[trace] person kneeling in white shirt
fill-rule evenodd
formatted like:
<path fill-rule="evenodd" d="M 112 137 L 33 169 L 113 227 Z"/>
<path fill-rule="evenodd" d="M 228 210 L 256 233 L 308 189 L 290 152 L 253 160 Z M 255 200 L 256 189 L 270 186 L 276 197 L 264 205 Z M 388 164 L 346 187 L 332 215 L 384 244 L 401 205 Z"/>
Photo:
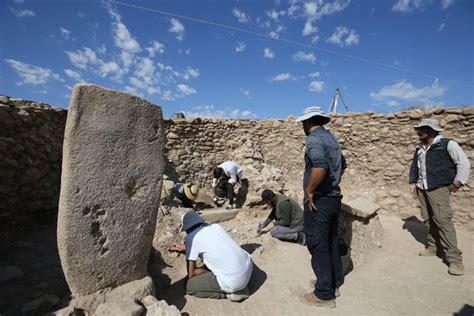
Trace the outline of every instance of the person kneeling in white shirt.
<path fill-rule="evenodd" d="M 238 245 L 226 231 L 218 224 L 207 224 L 202 217 L 197 214 L 194 210 L 189 210 L 182 218 L 181 230 L 186 232 L 185 244 L 174 244 L 170 247 L 170 251 L 183 252 L 186 254 L 188 276 L 189 278 L 186 285 L 186 293 L 201 298 L 229 299 L 232 301 L 239 302 L 245 300 L 249 295 L 249 291 L 247 286 L 253 270 L 253 263 L 249 254 Z M 203 260 L 204 266 L 199 268 L 195 265 L 198 258 Z"/>

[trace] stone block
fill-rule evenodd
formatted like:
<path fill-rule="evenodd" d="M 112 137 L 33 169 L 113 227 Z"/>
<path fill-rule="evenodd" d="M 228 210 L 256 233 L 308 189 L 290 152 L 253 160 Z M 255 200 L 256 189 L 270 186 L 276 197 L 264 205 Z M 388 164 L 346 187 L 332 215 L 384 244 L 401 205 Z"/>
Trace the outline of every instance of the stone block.
<path fill-rule="evenodd" d="M 358 197 L 351 201 L 342 204 L 341 209 L 345 212 L 349 214 L 363 218 L 367 218 L 371 216 L 379 210 L 380 206 L 371 199 L 366 197 Z"/>
<path fill-rule="evenodd" d="M 66 123 L 58 220 L 58 247 L 64 273 L 73 295 L 84 295 L 109 287 L 115 287 L 131 281 L 143 278 L 146 274 L 147 261 L 151 247 L 159 204 L 163 171 L 163 125 L 161 108 L 141 98 L 88 84 L 79 84 L 74 87 Z"/>
<path fill-rule="evenodd" d="M 103 289 L 95 293 L 87 295 L 75 297 L 68 305 L 78 309 L 82 309 L 91 313 L 101 304 L 106 303 L 113 303 L 125 300 L 129 300 L 133 301 L 137 300 L 141 300 L 150 295 L 155 295 L 155 290 L 153 282 L 151 278 L 147 276 L 147 277 L 124 284 L 115 288 L 109 288 Z"/>
<path fill-rule="evenodd" d="M 210 210 L 203 210 L 201 213 L 202 218 L 208 223 L 216 223 L 223 222 L 229 220 L 233 218 L 238 214 L 238 210 L 214 209 Z"/>
<path fill-rule="evenodd" d="M 121 302 L 107 303 L 100 304 L 93 315 L 96 316 L 140 316 L 144 310 L 144 308 L 133 301 L 119 301 Z"/>

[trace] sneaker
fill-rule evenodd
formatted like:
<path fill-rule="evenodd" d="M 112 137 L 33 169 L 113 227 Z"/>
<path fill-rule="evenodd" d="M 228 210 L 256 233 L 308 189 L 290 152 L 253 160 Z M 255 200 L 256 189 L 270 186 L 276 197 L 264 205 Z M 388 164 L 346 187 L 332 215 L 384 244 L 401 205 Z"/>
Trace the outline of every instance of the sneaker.
<path fill-rule="evenodd" d="M 304 294 L 302 298 L 303 298 L 303 302 L 307 304 L 316 306 L 321 307 L 330 308 L 334 308 L 336 307 L 336 303 L 334 299 L 328 300 L 322 300 L 317 297 L 313 292 L 309 292 L 311 293 Z"/>
<path fill-rule="evenodd" d="M 450 263 L 448 271 L 449 274 L 458 276 L 464 274 L 464 267 L 462 263 L 452 262 L 454 263 Z"/>
<path fill-rule="evenodd" d="M 311 287 L 315 287 L 316 281 L 317 280 L 313 279 L 311 280 L 310 280 L 309 284 Z M 339 297 L 340 295 L 339 287 L 335 289 L 335 297 Z"/>
<path fill-rule="evenodd" d="M 239 291 L 233 293 L 227 294 L 226 293 L 226 298 L 233 302 L 241 302 L 249 297 L 250 294 L 249 291 L 248 287 L 245 287 L 245 288 Z"/>
<path fill-rule="evenodd" d="M 302 232 L 298 232 L 298 234 L 296 242 L 301 245 L 303 246 L 307 245 L 306 244 L 305 234 Z"/>
<path fill-rule="evenodd" d="M 436 248 L 432 247 L 426 247 L 425 249 L 419 252 L 419 256 L 436 256 L 437 252 Z"/>

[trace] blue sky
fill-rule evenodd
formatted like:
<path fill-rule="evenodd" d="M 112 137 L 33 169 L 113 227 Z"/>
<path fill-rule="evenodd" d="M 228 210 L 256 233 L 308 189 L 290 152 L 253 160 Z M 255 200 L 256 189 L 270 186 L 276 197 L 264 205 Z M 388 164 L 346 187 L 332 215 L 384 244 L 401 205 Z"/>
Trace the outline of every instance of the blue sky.
<path fill-rule="evenodd" d="M 340 91 L 351 112 L 370 111 L 389 112 L 412 106 L 454 106 L 474 104 L 474 0 L 324 0 L 224 1 L 210 0 L 178 1 L 124 0 L 120 2 L 84 0 L 76 1 L 44 0 L 0 0 L 0 94 L 45 102 L 67 109 L 72 85 L 81 82 L 88 82 L 139 95 L 162 106 L 166 117 L 181 110 L 189 115 L 235 118 L 282 118 L 300 113 L 305 106 L 319 105 L 327 110 L 337 87 Z M 340 105 L 337 112 L 345 112 Z"/>

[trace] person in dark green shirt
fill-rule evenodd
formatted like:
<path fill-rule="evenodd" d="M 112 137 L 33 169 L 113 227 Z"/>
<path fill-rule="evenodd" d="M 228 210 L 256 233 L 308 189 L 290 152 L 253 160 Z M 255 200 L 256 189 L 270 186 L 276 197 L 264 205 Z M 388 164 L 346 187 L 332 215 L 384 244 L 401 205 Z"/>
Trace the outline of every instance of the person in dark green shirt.
<path fill-rule="evenodd" d="M 281 240 L 297 242 L 303 245 L 305 244 L 305 237 L 302 231 L 304 220 L 303 211 L 297 202 L 282 194 L 275 193 L 271 190 L 267 189 L 262 192 L 261 196 L 263 202 L 273 208 L 271 212 L 263 224 L 258 223 L 257 233 L 258 237 L 262 233 L 262 229 L 272 222 L 275 221 L 274 227 L 270 231 L 271 236 Z"/>

